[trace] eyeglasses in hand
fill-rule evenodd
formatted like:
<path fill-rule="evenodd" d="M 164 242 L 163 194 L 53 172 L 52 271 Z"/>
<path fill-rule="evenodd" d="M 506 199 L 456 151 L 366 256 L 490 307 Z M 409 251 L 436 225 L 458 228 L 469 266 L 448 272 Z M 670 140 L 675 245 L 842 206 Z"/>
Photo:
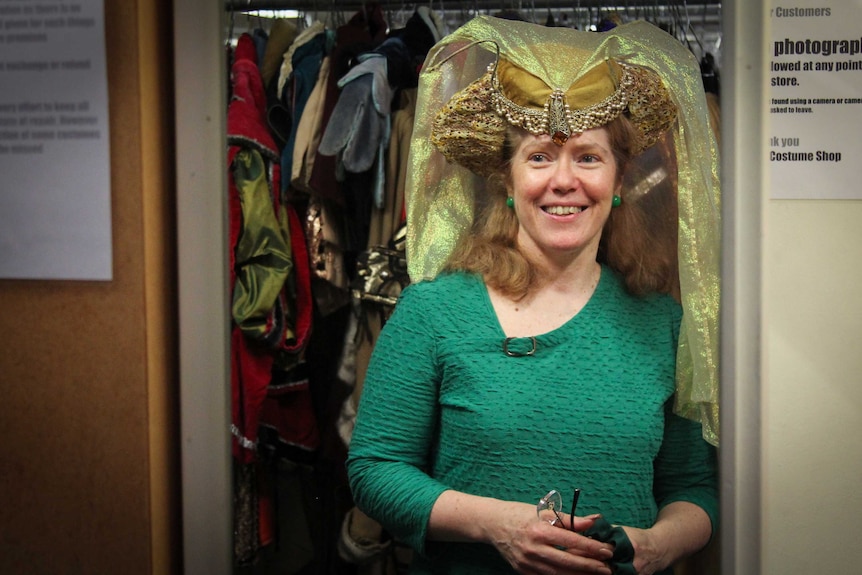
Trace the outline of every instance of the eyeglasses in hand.
<path fill-rule="evenodd" d="M 563 519 L 560 513 L 562 506 L 562 497 L 559 491 L 555 490 L 551 490 L 543 497 L 539 501 L 537 505 L 537 512 L 538 516 L 541 520 L 546 521 L 552 525 L 563 524 Z M 574 532 L 574 520 L 576 508 L 580 494 L 581 489 L 575 489 L 573 495 L 570 517 L 569 529 Z"/>

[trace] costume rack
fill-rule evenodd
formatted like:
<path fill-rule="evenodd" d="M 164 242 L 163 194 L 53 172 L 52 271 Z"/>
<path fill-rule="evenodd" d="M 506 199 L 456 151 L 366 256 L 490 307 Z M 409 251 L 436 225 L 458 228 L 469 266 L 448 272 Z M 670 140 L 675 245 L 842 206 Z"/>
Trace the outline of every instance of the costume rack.
<path fill-rule="evenodd" d="M 424 2 L 405 2 L 401 0 L 385 0 L 377 2 L 385 9 L 413 9 L 424 4 L 434 10 L 467 10 L 471 9 L 484 11 L 513 10 L 530 10 L 587 8 L 612 10 L 643 9 L 672 5 L 687 5 L 688 9 L 700 12 L 704 6 L 721 7 L 721 2 L 717 0 L 703 0 L 691 3 L 683 2 L 632 2 L 626 1 L 615 3 L 602 0 L 541 0 L 537 1 L 495 0 L 470 0 L 460 1 L 440 0 Z M 226 0 L 225 5 L 227 10 L 285 9 L 329 11 L 336 10 L 353 11 L 371 3 L 370 1 L 348 0 Z"/>
<path fill-rule="evenodd" d="M 399 0 L 362 1 L 353 0 L 225 0 L 225 11 L 231 14 L 240 13 L 255 15 L 274 13 L 274 17 L 285 17 L 282 11 L 293 11 L 295 20 L 311 22 L 315 20 L 335 22 L 343 22 L 354 12 L 372 4 L 378 4 L 386 14 L 387 19 L 393 27 L 401 27 L 419 6 L 425 6 L 440 15 L 451 32 L 478 14 L 493 15 L 503 12 L 517 13 L 527 20 L 542 24 L 552 21 L 557 25 L 583 29 L 593 29 L 605 16 L 616 15 L 624 22 L 635 20 L 646 20 L 663 28 L 688 45 L 699 59 L 710 53 L 718 66 L 721 60 L 721 19 L 722 5 L 720 0 L 699 0 L 693 3 L 682 0 L 663 0 L 631 2 L 627 0 L 615 2 L 601 0 L 481 0 L 410 2 Z"/>

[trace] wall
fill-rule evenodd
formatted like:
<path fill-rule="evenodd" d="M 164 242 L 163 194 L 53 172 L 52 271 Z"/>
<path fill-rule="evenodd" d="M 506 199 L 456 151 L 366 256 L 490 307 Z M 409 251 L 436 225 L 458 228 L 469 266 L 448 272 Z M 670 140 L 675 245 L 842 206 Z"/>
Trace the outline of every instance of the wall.
<path fill-rule="evenodd" d="M 0 281 L 0 328 L 4 342 L 0 356 L 0 384 L 4 393 L 0 411 L 0 488 L 5 500 L 0 509 L 0 572 L 5 574 L 104 573 L 178 573 L 181 561 L 177 395 L 175 232 L 170 96 L 172 92 L 170 30 L 170 1 L 105 0 L 111 146 L 111 187 L 114 279 L 108 282 L 32 281 Z"/>
<path fill-rule="evenodd" d="M 859 343 L 862 339 L 862 236 L 862 201 L 772 200 L 768 204 L 764 250 L 764 306 L 766 322 L 762 430 L 763 452 L 763 575 L 858 572 L 862 557 L 857 535 L 862 531 L 862 361 Z M 829 182 L 816 182 L 814 189 Z"/>
<path fill-rule="evenodd" d="M 859 384 L 862 362 L 858 343 L 862 337 L 862 272 L 856 263 L 862 258 L 862 201 L 770 200 L 768 151 L 769 117 L 766 101 L 770 33 L 768 15 L 771 4 L 732 2 L 723 4 L 727 68 L 733 89 L 723 101 L 723 133 L 734 135 L 725 139 L 723 174 L 725 227 L 723 309 L 722 472 L 722 572 L 737 575 L 797 575 L 856 572 L 862 561 L 862 548 L 855 541 L 862 527 L 862 457 L 862 388 Z M 813 178 L 805 184 L 813 195 L 831 183 Z"/>

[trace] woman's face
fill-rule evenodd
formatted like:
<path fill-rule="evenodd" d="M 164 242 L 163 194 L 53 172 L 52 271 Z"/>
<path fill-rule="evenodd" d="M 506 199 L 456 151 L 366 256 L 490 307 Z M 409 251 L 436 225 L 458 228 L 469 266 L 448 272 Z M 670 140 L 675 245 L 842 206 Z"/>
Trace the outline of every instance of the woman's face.
<path fill-rule="evenodd" d="M 613 196 L 619 187 L 617 164 L 610 142 L 608 130 L 602 127 L 590 130 L 572 137 L 562 146 L 556 146 L 548 135 L 536 136 L 526 133 L 516 145 L 511 162 L 511 194 L 519 223 L 518 242 L 522 249 L 533 255 L 554 260 L 583 253 L 595 260 L 602 230 L 611 210 Z"/>

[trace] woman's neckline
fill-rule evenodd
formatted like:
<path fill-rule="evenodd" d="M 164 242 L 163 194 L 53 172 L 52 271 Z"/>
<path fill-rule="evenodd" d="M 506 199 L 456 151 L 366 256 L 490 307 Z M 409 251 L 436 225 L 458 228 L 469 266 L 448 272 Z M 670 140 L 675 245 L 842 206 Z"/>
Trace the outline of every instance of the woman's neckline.
<path fill-rule="evenodd" d="M 552 289 L 549 293 L 532 298 L 526 301 L 522 300 L 515 301 L 501 294 L 483 282 L 486 302 L 490 313 L 494 317 L 501 336 L 507 338 L 525 338 L 546 336 L 566 327 L 584 314 L 589 308 L 607 273 L 603 266 L 599 265 L 595 277 L 577 294 L 572 296 L 573 301 L 560 300 L 558 306 L 555 301 L 560 295 Z"/>

